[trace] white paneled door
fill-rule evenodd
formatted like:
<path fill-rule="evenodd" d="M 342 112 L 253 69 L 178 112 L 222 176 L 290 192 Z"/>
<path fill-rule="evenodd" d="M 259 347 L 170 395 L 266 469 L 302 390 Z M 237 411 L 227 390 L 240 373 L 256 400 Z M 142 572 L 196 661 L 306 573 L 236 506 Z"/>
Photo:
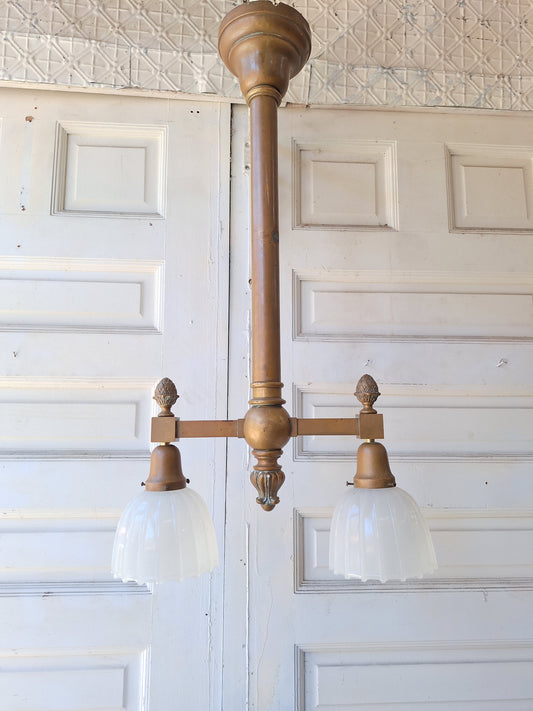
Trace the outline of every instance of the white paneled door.
<path fill-rule="evenodd" d="M 349 416 L 355 412 L 354 384 L 365 371 L 374 376 L 383 394 L 375 406 L 384 413 L 386 441 L 397 482 L 420 502 L 432 531 L 440 567 L 429 580 L 364 584 L 335 577 L 327 570 L 329 524 L 334 504 L 353 475 L 357 442 L 345 437 L 307 437 L 288 445 L 282 460 L 287 479 L 280 492 L 281 502 L 271 514 L 256 506 L 250 485 L 228 482 L 228 561 L 242 585 L 227 602 L 225 708 L 261 711 L 352 711 L 359 710 L 524 711 L 533 705 L 533 226 L 533 132 L 530 116 L 468 112 L 421 112 L 284 108 L 280 112 L 280 240 L 282 325 L 282 377 L 291 414 L 306 417 Z M 230 409 L 245 410 L 246 365 L 240 356 L 246 344 L 248 256 L 247 248 L 248 128 L 245 109 L 237 108 L 234 115 L 230 383 Z M 230 443 L 229 472 L 245 475 L 249 463 L 239 443 Z"/>
<path fill-rule="evenodd" d="M 6 711 L 191 710 L 220 708 L 220 673 L 222 573 L 154 590 L 114 581 L 109 573 L 112 538 L 120 510 L 147 476 L 152 387 L 164 374 L 174 379 L 181 394 L 176 411 L 187 419 L 225 418 L 228 242 L 229 106 L 215 103 L 6 89 L 1 92 L 0 199 L 0 636 L 0 708 Z M 213 511 L 221 550 L 223 546 L 225 445 L 183 443 L 184 471 Z"/>

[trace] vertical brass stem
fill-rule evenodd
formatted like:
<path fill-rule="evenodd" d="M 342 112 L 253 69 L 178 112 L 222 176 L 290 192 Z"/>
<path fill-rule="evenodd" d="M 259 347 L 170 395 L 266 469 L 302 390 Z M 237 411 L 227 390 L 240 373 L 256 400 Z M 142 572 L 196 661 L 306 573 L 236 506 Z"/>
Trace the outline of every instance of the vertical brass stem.
<path fill-rule="evenodd" d="M 250 99 L 251 167 L 251 182 L 252 204 L 251 211 L 252 245 L 252 392 L 251 405 L 272 404 L 282 404 L 281 387 L 279 276 L 279 244 L 277 130 L 277 102 L 275 95 L 256 92 Z"/>
<path fill-rule="evenodd" d="M 219 33 L 219 53 L 225 64 L 237 78 L 250 109 L 251 151 L 252 229 L 252 396 L 244 421 L 244 436 L 257 461 L 250 478 L 259 493 L 257 500 L 265 510 L 271 510 L 278 502 L 277 491 L 285 479 L 278 460 L 291 434 L 290 417 L 283 407 L 281 375 L 280 340 L 278 182 L 277 151 L 277 108 L 288 87 L 289 80 L 302 69 L 310 53 L 310 29 L 304 18 L 293 8 L 282 3 L 275 6 L 266 0 L 257 0 L 234 7 L 221 22 Z"/>

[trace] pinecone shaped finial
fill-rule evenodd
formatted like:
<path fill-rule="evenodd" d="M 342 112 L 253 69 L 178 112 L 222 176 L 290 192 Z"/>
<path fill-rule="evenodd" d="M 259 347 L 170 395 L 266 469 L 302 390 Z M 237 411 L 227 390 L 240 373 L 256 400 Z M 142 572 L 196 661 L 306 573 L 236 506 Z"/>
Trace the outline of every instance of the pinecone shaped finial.
<path fill-rule="evenodd" d="M 359 401 L 363 406 L 361 412 L 375 414 L 376 410 L 372 407 L 380 394 L 378 386 L 373 377 L 368 374 L 364 374 L 359 380 L 356 387 L 355 395 Z"/>
<path fill-rule="evenodd" d="M 171 409 L 176 402 L 179 396 L 177 392 L 175 384 L 169 378 L 165 377 L 156 386 L 153 399 L 155 400 L 161 409 L 161 412 L 157 415 L 160 417 L 172 417 L 173 415 Z"/>

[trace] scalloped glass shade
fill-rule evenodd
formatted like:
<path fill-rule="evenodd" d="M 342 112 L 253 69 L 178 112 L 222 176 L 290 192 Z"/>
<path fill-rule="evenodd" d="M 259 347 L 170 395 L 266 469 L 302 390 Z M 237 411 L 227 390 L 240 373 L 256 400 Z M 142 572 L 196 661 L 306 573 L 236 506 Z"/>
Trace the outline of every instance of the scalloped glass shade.
<path fill-rule="evenodd" d="M 126 582 L 133 581 L 140 584 L 153 582 L 178 581 L 212 571 L 218 563 L 218 551 L 213 522 L 207 507 L 200 495 L 188 488 L 162 492 L 144 491 L 128 503 L 120 519 L 115 536 L 112 560 L 113 576 Z"/>
<path fill-rule="evenodd" d="M 437 563 L 431 536 L 426 522 L 417 504 L 411 496 L 398 487 L 371 489 L 352 487 L 345 493 L 335 508 L 330 533 L 329 565 L 332 571 L 345 577 L 385 582 L 389 580 L 405 580 L 409 578 L 419 578 L 436 570 Z"/>

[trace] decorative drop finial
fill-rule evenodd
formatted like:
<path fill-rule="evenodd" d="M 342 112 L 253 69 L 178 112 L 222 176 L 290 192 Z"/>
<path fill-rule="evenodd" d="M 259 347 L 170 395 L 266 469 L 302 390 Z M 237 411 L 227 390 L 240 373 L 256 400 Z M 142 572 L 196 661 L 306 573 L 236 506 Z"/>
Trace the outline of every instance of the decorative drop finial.
<path fill-rule="evenodd" d="M 165 377 L 156 386 L 153 399 L 155 400 L 161 409 L 161 410 L 157 417 L 172 417 L 174 416 L 171 409 L 176 402 L 179 396 L 177 392 L 175 384 L 169 378 Z"/>
<path fill-rule="evenodd" d="M 361 412 L 366 413 L 374 414 L 377 412 L 373 407 L 374 403 L 380 395 L 379 389 L 377 384 L 373 377 L 368 374 L 364 374 L 357 383 L 355 394 L 356 397 L 363 406 Z"/>

